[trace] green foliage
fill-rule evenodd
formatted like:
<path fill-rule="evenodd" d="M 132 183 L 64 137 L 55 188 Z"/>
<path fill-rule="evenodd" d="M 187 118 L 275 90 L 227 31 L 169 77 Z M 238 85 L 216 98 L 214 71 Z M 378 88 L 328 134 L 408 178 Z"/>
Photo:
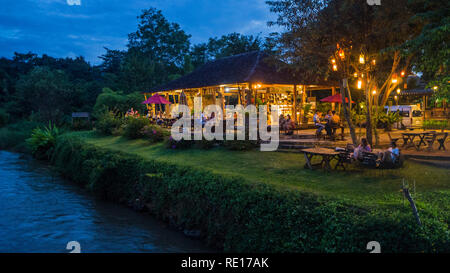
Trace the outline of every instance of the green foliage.
<path fill-rule="evenodd" d="M 187 167 L 153 159 L 145 159 L 136 155 L 114 151 L 88 144 L 81 139 L 68 136 L 60 137 L 52 157 L 52 162 L 62 174 L 79 184 L 87 187 L 98 196 L 114 202 L 126 204 L 138 198 L 145 203 L 152 214 L 180 229 L 200 230 L 204 241 L 211 245 L 229 252 L 280 252 L 367 252 L 366 243 L 375 239 L 383 245 L 383 253 L 426 252 L 450 252 L 448 226 L 437 218 L 434 212 L 421 214 L 423 227 L 417 226 L 408 206 L 387 210 L 383 207 L 376 209 L 371 206 L 365 207 L 349 205 L 331 197 L 323 197 L 303 191 L 278 189 L 269 184 L 251 183 L 242 178 L 231 175 L 221 175 L 195 167 Z"/>
<path fill-rule="evenodd" d="M 96 123 L 95 128 L 101 133 L 105 135 L 111 135 L 124 124 L 124 120 L 122 116 L 113 112 L 114 111 L 104 111 L 98 115 L 98 119 Z"/>
<path fill-rule="evenodd" d="M 55 146 L 57 137 L 60 135 L 60 130 L 56 126 L 49 123 L 49 125 L 43 128 L 37 128 L 33 130 L 30 138 L 26 140 L 27 143 L 30 148 L 33 155 L 34 156 L 39 159 L 49 159 L 52 153 Z"/>
<path fill-rule="evenodd" d="M 235 151 L 247 151 L 255 149 L 258 145 L 258 141 L 248 140 L 248 138 L 245 139 L 247 140 L 225 140 L 223 143 L 224 147 L 225 147 L 230 150 Z"/>
<path fill-rule="evenodd" d="M 87 119 L 75 118 L 72 123 L 71 125 L 71 129 L 74 131 L 91 130 L 92 130 L 93 126 L 91 121 Z"/>
<path fill-rule="evenodd" d="M 144 132 L 144 127 L 149 126 L 150 124 L 150 120 L 144 117 L 128 117 L 125 119 L 124 130 L 123 135 L 128 138 L 131 139 L 135 139 L 142 138 L 145 136 Z"/>
<path fill-rule="evenodd" d="M 449 123 L 448 120 L 424 120 L 423 123 L 423 129 L 427 130 L 431 129 L 440 130 L 450 129 Z"/>
<path fill-rule="evenodd" d="M 379 126 L 386 129 L 388 131 L 392 130 L 392 125 L 400 121 L 401 119 L 401 117 L 398 112 L 390 112 L 386 113 L 385 111 L 381 110 L 373 116 L 378 125 Z"/>
<path fill-rule="evenodd" d="M 195 141 L 182 139 L 178 141 L 172 138 L 174 137 L 170 136 L 166 143 L 166 147 L 169 149 L 175 150 L 178 149 L 187 149 L 192 147 Z"/>
<path fill-rule="evenodd" d="M 0 129 L 0 149 L 8 149 L 17 151 L 22 152 L 27 152 L 27 146 L 25 140 L 30 137 L 32 130 L 41 124 L 35 122 L 29 121 L 21 121 L 19 122 L 10 124 Z"/>
<path fill-rule="evenodd" d="M 146 107 L 141 103 L 144 99 L 143 95 L 139 93 L 124 94 L 123 92 L 119 91 L 114 91 L 109 88 L 104 88 L 101 94 L 97 98 L 93 111 L 96 118 L 100 113 L 100 115 L 106 110 L 110 110 L 117 113 L 124 113 L 130 109 L 130 108 L 134 108 L 134 110 L 143 113 Z"/>
<path fill-rule="evenodd" d="M 155 143 L 162 142 L 165 138 L 166 137 L 170 135 L 170 132 L 164 129 L 157 125 L 147 125 L 142 129 L 143 133 L 143 137 L 153 143 Z"/>
<path fill-rule="evenodd" d="M 0 128 L 6 126 L 8 124 L 10 116 L 6 111 L 5 109 L 0 108 Z"/>

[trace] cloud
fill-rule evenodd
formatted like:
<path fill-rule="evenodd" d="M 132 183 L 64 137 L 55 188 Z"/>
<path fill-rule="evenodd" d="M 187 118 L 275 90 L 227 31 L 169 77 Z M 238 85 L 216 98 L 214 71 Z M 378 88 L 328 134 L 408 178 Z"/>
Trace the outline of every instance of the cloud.
<path fill-rule="evenodd" d="M 81 4 L 81 0 L 67 0 L 67 4 L 71 6 L 75 5 L 80 6 Z"/>

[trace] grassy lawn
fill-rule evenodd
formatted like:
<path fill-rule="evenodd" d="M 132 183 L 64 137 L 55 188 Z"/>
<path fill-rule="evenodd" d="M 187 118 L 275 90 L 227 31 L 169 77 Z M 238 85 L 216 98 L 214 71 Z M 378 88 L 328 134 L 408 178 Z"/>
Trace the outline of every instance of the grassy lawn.
<path fill-rule="evenodd" d="M 84 138 L 87 142 L 102 147 L 123 152 L 137 154 L 145 158 L 168 162 L 192 167 L 205 169 L 218 174 L 237 176 L 248 181 L 271 184 L 277 187 L 311 192 L 323 196 L 328 196 L 338 198 L 350 204 L 365 206 L 387 206 L 403 206 L 403 199 L 400 191 L 403 177 L 411 183 L 416 182 L 416 193 L 415 198 L 419 209 L 429 206 L 442 212 L 448 222 L 450 207 L 450 170 L 407 161 L 403 168 L 395 170 L 384 170 L 352 168 L 346 171 L 333 171 L 329 173 L 319 170 L 313 171 L 304 169 L 305 160 L 303 154 L 253 151 L 239 152 L 217 148 L 210 150 L 193 149 L 183 150 L 167 150 L 163 144 L 152 145 L 143 140 L 135 140 L 131 141 L 121 137 L 105 137 L 99 136 L 92 132 L 78 132 L 73 134 Z M 404 206 L 409 205 L 405 201 Z"/>

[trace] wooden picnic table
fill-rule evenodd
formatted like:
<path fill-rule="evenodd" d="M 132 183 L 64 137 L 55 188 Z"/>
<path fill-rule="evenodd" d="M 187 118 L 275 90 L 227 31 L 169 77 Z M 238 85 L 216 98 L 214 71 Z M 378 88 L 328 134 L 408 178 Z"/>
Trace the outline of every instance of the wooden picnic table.
<path fill-rule="evenodd" d="M 303 149 L 302 151 L 304 154 L 306 161 L 305 168 L 309 168 L 309 169 L 313 170 L 315 166 L 318 166 L 330 172 L 331 168 L 330 162 L 334 159 L 339 159 L 339 155 L 340 153 L 332 149 L 326 148 L 309 148 L 307 149 Z M 322 157 L 322 159 L 321 163 L 317 164 L 312 164 L 311 160 L 315 156 Z"/>
<path fill-rule="evenodd" d="M 417 149 L 415 150 L 419 150 L 422 145 L 425 146 L 427 145 L 425 138 L 426 136 L 432 134 L 436 134 L 436 132 L 426 132 L 416 133 L 410 132 L 412 133 L 402 133 L 403 139 L 404 140 L 403 147 L 408 148 L 413 147 Z M 414 142 L 416 137 L 419 137 L 419 143 L 417 144 Z M 433 144 L 432 142 L 431 145 Z"/>

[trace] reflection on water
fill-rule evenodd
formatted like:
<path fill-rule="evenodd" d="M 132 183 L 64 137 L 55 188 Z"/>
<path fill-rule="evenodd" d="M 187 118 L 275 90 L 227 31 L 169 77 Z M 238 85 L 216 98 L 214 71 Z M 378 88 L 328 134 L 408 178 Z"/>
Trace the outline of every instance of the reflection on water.
<path fill-rule="evenodd" d="M 18 154 L 0 151 L 0 252 L 69 252 L 66 248 L 68 241 L 78 241 L 81 245 L 81 252 L 156 252 L 160 253 L 181 252 L 205 252 L 210 251 L 199 242 L 187 238 L 179 232 L 169 230 L 161 224 L 147 215 L 140 214 L 121 206 L 97 200 L 83 189 L 60 178 L 52 176 L 47 166 L 30 159 L 23 158 Z"/>

